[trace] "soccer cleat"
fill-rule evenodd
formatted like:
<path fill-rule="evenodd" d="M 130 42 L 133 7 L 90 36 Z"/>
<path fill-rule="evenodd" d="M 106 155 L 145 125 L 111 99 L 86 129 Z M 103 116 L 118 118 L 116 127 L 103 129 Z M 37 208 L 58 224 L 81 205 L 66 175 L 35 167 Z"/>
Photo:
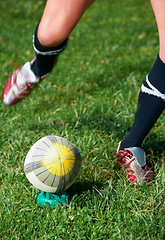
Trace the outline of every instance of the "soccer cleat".
<path fill-rule="evenodd" d="M 138 147 L 134 147 L 126 148 L 123 150 L 119 150 L 120 148 L 120 142 L 119 144 L 116 151 L 116 155 L 118 160 L 118 164 L 122 166 L 127 177 L 128 177 L 129 181 L 133 183 L 133 185 L 139 184 L 137 185 L 148 184 L 153 179 L 154 175 L 153 171 L 146 165 L 145 154 L 144 150 Z"/>
<path fill-rule="evenodd" d="M 23 67 L 18 67 L 16 71 L 13 72 L 8 79 L 5 86 L 3 90 L 2 97 L 2 102 L 6 105 L 8 106 L 13 105 L 24 99 L 27 95 L 29 95 L 33 88 L 42 80 L 47 76 L 42 77 L 38 77 L 32 72 L 31 67 L 31 62 L 27 62 Z"/>

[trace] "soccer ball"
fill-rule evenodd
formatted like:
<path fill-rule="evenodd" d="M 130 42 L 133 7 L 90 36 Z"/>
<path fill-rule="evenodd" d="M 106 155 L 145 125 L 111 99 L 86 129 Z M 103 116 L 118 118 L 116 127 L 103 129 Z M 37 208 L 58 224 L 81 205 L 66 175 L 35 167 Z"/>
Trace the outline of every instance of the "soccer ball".
<path fill-rule="evenodd" d="M 45 192 L 55 193 L 59 193 L 65 190 L 71 186 L 77 178 L 80 171 L 81 167 L 82 160 L 79 152 L 75 146 L 67 140 L 61 137 L 55 136 L 45 136 L 39 140 L 32 146 L 27 155 L 24 164 L 24 169 L 26 176 L 31 183 L 37 188 Z"/>

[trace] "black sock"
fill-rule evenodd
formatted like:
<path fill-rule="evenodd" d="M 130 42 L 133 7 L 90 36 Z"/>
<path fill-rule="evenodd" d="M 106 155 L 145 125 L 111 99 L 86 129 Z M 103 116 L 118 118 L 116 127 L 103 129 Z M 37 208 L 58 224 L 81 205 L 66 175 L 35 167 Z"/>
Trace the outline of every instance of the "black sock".
<path fill-rule="evenodd" d="M 121 144 L 120 149 L 122 149 L 130 147 L 141 147 L 143 141 L 165 108 L 165 65 L 158 56 L 158 57 L 155 63 L 142 86 L 139 96 L 138 103 L 137 111 L 135 117 L 134 122 L 130 131 L 126 137 L 124 139 Z"/>
<path fill-rule="evenodd" d="M 41 44 L 37 36 L 38 26 L 37 26 L 33 40 L 33 43 L 34 49 L 36 53 L 36 58 L 34 62 L 32 63 L 31 68 L 35 75 L 39 77 L 41 77 L 47 74 L 52 70 L 55 63 L 57 59 L 59 54 L 63 52 L 67 45 L 68 40 L 67 38 L 64 42 L 57 46 L 53 47 L 46 47 Z"/>

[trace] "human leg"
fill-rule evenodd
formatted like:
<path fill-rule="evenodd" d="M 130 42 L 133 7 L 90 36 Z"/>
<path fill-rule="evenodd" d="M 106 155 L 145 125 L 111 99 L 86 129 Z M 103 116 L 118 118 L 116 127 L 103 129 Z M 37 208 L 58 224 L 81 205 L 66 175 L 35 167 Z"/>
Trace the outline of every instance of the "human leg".
<path fill-rule="evenodd" d="M 159 117 L 165 109 L 165 31 L 164 27 L 165 17 L 165 4 L 164 0 L 151 0 L 151 2 L 156 19 L 158 28 L 160 45 L 159 54 L 157 59 L 150 72 L 146 77 L 146 79 L 143 84 L 140 91 L 137 110 L 135 117 L 134 122 L 130 131 L 118 147 L 117 154 L 118 159 L 127 174 L 130 181 L 136 183 L 138 180 L 138 174 L 144 177 L 143 182 L 149 182 L 153 176 L 152 172 L 146 165 L 145 159 L 143 156 L 143 160 L 141 163 L 141 155 L 134 154 L 134 149 L 136 149 L 136 152 L 141 152 L 141 148 L 143 141 Z M 139 172 L 135 175 L 136 169 L 139 169 Z M 136 165 L 131 168 L 132 163 Z M 145 169 L 149 169 L 146 172 Z"/>
<path fill-rule="evenodd" d="M 152 8 L 153 8 L 153 12 L 154 12 L 157 24 L 159 36 L 159 55 L 161 60 L 165 63 L 165 29 L 164 25 L 165 19 L 165 1 L 163 0 L 150 0 Z"/>
<path fill-rule="evenodd" d="M 54 63 L 57 59 L 58 55 L 66 48 L 67 44 L 67 40 L 70 34 L 77 24 L 80 19 L 82 15 L 85 11 L 95 0 L 78 0 L 80 1 L 74 0 L 48 0 L 46 4 L 44 12 L 40 22 L 36 29 L 33 43 L 36 54 L 36 58 L 32 65 L 32 69 L 36 76 L 40 76 L 44 75 L 48 73 L 53 69 Z"/>
<path fill-rule="evenodd" d="M 85 11 L 95 0 L 47 0 L 44 12 L 41 20 L 35 31 L 33 44 L 36 55 L 36 58 L 31 61 L 26 63 L 23 67 L 19 68 L 14 72 L 10 76 L 4 88 L 2 95 L 2 102 L 6 105 L 11 105 L 15 104 L 25 98 L 37 84 L 49 74 L 55 64 L 60 53 L 66 48 L 67 44 L 67 39 L 71 32 L 75 27 L 78 22 Z"/>
<path fill-rule="evenodd" d="M 42 45 L 47 46 L 56 46 L 60 44 L 62 42 L 69 37 L 70 34 L 77 24 L 83 14 L 95 0 L 47 0 L 47 1 L 43 15 L 40 22 L 37 35 L 39 40 Z"/>

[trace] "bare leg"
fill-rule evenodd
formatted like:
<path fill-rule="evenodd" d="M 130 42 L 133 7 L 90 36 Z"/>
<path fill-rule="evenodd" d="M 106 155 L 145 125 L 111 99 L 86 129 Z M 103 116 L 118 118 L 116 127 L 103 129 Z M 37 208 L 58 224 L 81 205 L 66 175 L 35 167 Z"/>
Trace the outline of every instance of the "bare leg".
<path fill-rule="evenodd" d="M 165 24 L 164 26 L 165 22 L 165 1 L 163 0 L 150 0 L 154 13 L 156 18 L 159 35 L 159 39 L 160 45 L 159 55 L 162 61 L 165 63 Z"/>
<path fill-rule="evenodd" d="M 95 0 L 48 0 L 41 20 L 38 31 L 38 38 L 41 44 L 45 46 L 54 46 L 58 45 L 66 39 L 70 34 L 77 24 L 83 14 L 86 10 Z"/>
<path fill-rule="evenodd" d="M 47 1 L 43 15 L 39 25 L 37 27 L 35 32 L 33 45 L 36 53 L 36 58 L 31 62 L 27 62 L 23 67 L 11 74 L 4 88 L 2 95 L 2 100 L 5 105 L 11 105 L 15 104 L 26 97 L 37 84 L 50 73 L 58 59 L 58 55 L 66 48 L 67 44 L 67 39 L 70 34 L 77 24 L 83 14 L 95 0 L 47 0 Z"/>

